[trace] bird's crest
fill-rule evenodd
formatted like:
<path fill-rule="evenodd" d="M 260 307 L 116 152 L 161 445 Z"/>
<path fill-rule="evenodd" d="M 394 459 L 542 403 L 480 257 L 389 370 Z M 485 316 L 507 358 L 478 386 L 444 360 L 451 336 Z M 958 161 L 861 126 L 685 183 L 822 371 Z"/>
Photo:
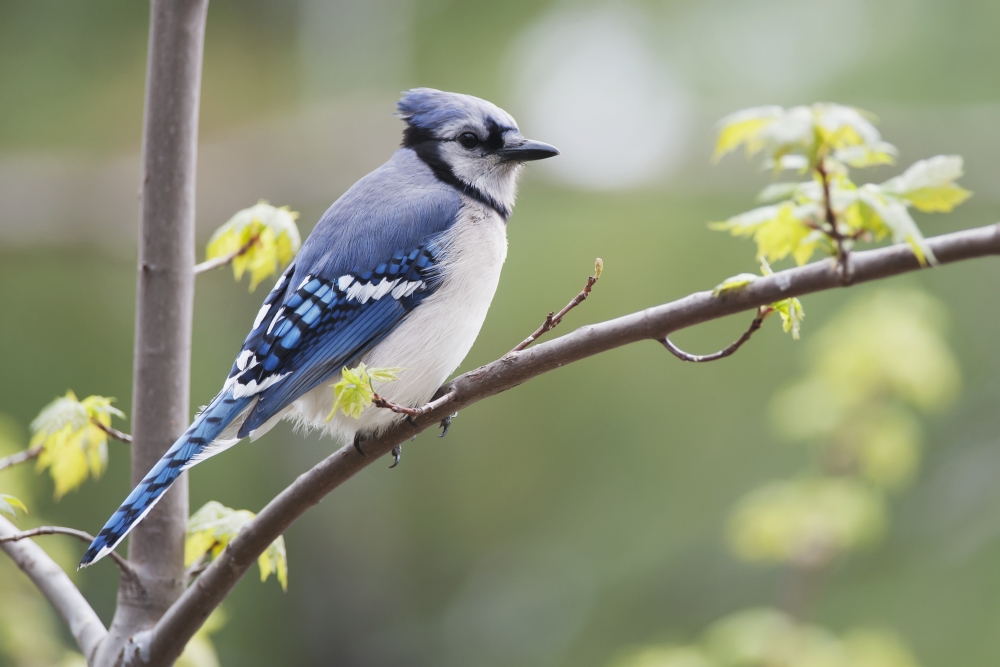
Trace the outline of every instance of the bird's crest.
<path fill-rule="evenodd" d="M 447 92 L 429 88 L 417 88 L 405 92 L 397 104 L 398 116 L 414 127 L 437 132 L 450 129 L 473 120 L 484 124 L 492 120 L 495 124 L 517 130 L 516 121 L 506 112 L 488 101 L 469 95 Z"/>

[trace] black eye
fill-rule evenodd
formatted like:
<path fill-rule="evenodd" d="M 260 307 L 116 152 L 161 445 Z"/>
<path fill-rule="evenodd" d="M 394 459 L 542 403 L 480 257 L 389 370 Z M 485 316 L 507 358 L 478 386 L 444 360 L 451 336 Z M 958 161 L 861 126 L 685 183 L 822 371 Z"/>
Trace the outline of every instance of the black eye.
<path fill-rule="evenodd" d="M 473 132 L 463 132 L 458 138 L 459 143 L 466 149 L 471 149 L 475 147 L 479 144 L 479 139 Z"/>

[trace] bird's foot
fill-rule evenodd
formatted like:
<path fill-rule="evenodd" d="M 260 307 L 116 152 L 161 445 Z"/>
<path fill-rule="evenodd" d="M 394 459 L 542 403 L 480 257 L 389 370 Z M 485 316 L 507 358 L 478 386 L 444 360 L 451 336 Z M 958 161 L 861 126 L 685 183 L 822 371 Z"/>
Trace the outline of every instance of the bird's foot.
<path fill-rule="evenodd" d="M 446 436 L 451 426 L 453 419 L 457 417 L 458 413 L 457 412 L 445 417 L 439 424 L 443 431 L 437 437 L 442 438 Z"/>
<path fill-rule="evenodd" d="M 364 439 L 359 431 L 354 436 L 353 445 L 357 452 L 363 457 L 367 457 L 367 454 L 362 450 L 361 444 Z"/>
<path fill-rule="evenodd" d="M 401 445 L 396 445 L 391 451 L 394 459 L 393 463 L 388 467 L 391 469 L 396 467 L 399 463 L 401 459 Z"/>

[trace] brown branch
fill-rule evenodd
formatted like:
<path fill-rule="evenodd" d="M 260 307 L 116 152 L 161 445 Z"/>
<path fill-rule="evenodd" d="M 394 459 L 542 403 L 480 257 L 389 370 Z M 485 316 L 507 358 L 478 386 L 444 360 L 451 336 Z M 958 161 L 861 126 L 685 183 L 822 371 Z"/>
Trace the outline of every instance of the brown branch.
<path fill-rule="evenodd" d="M 374 393 L 373 401 L 373 405 L 380 408 L 387 409 L 399 414 L 405 414 L 411 421 L 415 418 L 436 410 L 450 402 L 455 396 L 454 392 L 446 392 L 441 396 L 418 408 L 411 408 L 390 402 L 382 397 L 377 393 Z"/>
<path fill-rule="evenodd" d="M 24 539 L 44 535 L 65 535 L 73 537 L 89 545 L 94 541 L 95 537 L 84 531 L 66 527 L 54 526 L 42 526 L 13 534 L 0 536 L 0 543 L 9 542 L 17 542 Z M 116 552 L 112 551 L 108 555 L 121 570 L 123 574 L 138 583 L 138 576 L 126 560 Z"/>
<path fill-rule="evenodd" d="M 227 265 L 250 250 L 259 240 L 260 236 L 260 231 L 254 233 L 248 241 L 235 251 L 224 256 L 211 259 L 195 265 L 193 270 L 195 275 L 219 268 Z"/>
<path fill-rule="evenodd" d="M 38 457 L 43 449 L 43 445 L 38 445 L 0 459 L 0 470 L 20 464 Z"/>
<path fill-rule="evenodd" d="M 710 362 L 730 356 L 738 350 L 762 325 L 765 318 L 773 312 L 773 308 L 769 306 L 759 307 L 756 316 L 747 330 L 735 341 L 720 351 L 706 355 L 694 355 L 681 350 L 666 337 L 660 340 L 665 348 L 681 360 L 691 362 Z"/>
<path fill-rule="evenodd" d="M 131 425 L 133 441 L 131 448 L 131 485 L 135 487 L 190 423 L 190 370 L 194 295 L 196 174 L 201 77 L 208 0 L 151 0 L 143 128 L 141 209 L 139 231 Z M 141 579 L 142 588 L 119 586 L 116 611 L 106 641 L 102 642 L 94 661 L 96 667 L 109 667 L 124 660 L 123 651 L 133 635 L 154 625 L 185 591 L 184 541 L 189 513 L 187 475 L 181 475 L 128 537 L 128 558 Z"/>
<path fill-rule="evenodd" d="M 110 426 L 107 426 L 92 418 L 91 421 L 92 423 L 111 437 L 125 443 L 131 444 L 132 440 L 132 436 L 116 429 Z"/>
<path fill-rule="evenodd" d="M 595 274 L 589 277 L 583 290 L 577 295 L 561 310 L 557 313 L 549 312 L 541 326 L 519 344 L 510 351 L 509 355 L 524 350 L 544 334 L 558 326 L 565 315 L 585 300 L 589 295 L 594 285 L 598 280 L 603 269 L 603 262 L 599 257 L 595 264 Z"/>
<path fill-rule="evenodd" d="M 7 539 L 13 535 L 19 535 L 18 529 L 11 523 L 0 516 L 0 547 L 31 580 L 66 623 L 78 646 L 87 659 L 88 664 L 94 664 L 95 654 L 100 644 L 107 636 L 107 632 L 100 619 L 64 571 L 36 544 L 30 540 L 22 542 Z"/>
<path fill-rule="evenodd" d="M 773 303 L 779 300 L 842 287 L 839 271 L 826 261 L 782 271 L 717 297 L 710 291 L 696 293 L 675 301 L 600 323 L 584 326 L 566 335 L 512 354 L 462 375 L 438 391 L 444 395 L 430 404 L 415 424 L 402 420 L 377 436 L 364 442 L 368 457 L 360 454 L 349 443 L 297 478 L 252 519 L 151 630 L 136 636 L 126 653 L 125 665 L 167 666 L 178 657 L 187 642 L 272 541 L 325 496 L 382 455 L 436 423 L 456 409 L 466 407 L 547 372 L 618 347 L 646 340 L 659 340 L 680 329 Z M 941 265 L 979 257 L 1000 255 L 1000 228 L 993 225 L 927 239 Z M 854 253 L 855 283 L 863 283 L 923 269 L 907 244 Z"/>
<path fill-rule="evenodd" d="M 845 245 L 845 241 L 850 237 L 845 237 L 841 232 L 838 226 L 836 215 L 832 207 L 831 189 L 828 173 L 825 166 L 824 158 L 820 157 L 815 168 L 821 179 L 824 197 L 825 221 L 831 227 L 829 231 L 823 230 L 833 239 L 836 250 L 836 261 L 840 271 L 842 285 L 850 285 L 853 280 L 849 259 L 849 251 Z"/>

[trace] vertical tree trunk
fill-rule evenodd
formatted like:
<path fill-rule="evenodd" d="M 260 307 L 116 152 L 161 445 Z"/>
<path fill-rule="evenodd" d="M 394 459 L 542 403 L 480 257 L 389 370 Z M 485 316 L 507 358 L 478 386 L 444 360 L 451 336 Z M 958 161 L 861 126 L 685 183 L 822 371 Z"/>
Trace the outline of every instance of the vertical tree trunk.
<path fill-rule="evenodd" d="M 199 101 L 205 24 L 208 0 L 152 0 L 148 57 L 143 146 L 143 169 L 132 414 L 131 481 L 134 487 L 188 425 L 193 292 L 195 188 Z M 120 586 L 116 613 L 108 636 L 99 653 L 97 665 L 112 664 L 130 635 L 152 626 L 184 590 L 184 538 L 188 507 L 187 475 L 182 475 L 144 520 L 130 533 L 128 557 L 141 580 L 142 590 Z"/>

